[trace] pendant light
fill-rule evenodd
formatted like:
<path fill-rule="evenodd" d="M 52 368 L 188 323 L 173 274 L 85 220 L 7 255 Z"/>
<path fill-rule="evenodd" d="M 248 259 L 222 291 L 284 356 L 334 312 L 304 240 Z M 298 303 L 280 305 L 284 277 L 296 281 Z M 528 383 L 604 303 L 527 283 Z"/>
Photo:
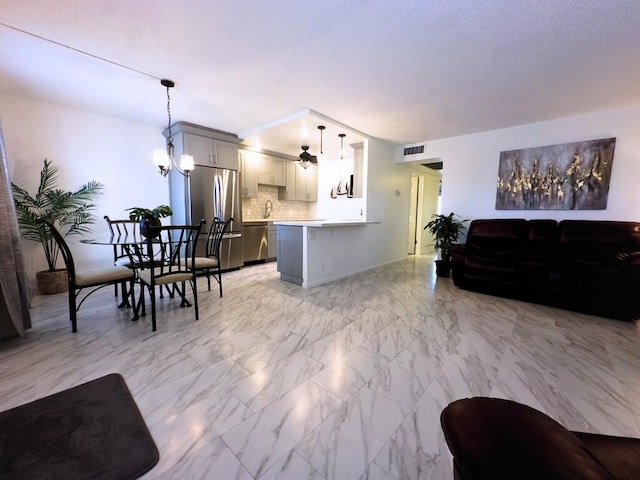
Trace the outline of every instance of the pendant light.
<path fill-rule="evenodd" d="M 167 90 L 168 135 L 167 140 L 166 149 L 155 149 L 153 155 L 153 162 L 159 169 L 161 175 L 166 177 L 172 167 L 175 166 L 177 171 L 184 176 L 188 176 L 190 172 L 194 169 L 194 160 L 192 156 L 184 154 L 181 157 L 179 167 L 175 160 L 173 139 L 171 129 L 170 91 L 175 85 L 174 81 L 167 79 L 162 79 L 160 82 Z"/>
<path fill-rule="evenodd" d="M 341 145 L 340 150 L 340 159 L 343 160 L 344 158 L 344 138 L 346 135 L 347 134 L 342 133 L 338 135 L 340 138 Z"/>
<path fill-rule="evenodd" d="M 320 125 L 317 127 L 319 131 L 320 129 L 320 153 L 318 157 L 318 160 L 324 160 L 325 156 L 323 152 L 323 131 L 327 128 L 323 125 Z"/>

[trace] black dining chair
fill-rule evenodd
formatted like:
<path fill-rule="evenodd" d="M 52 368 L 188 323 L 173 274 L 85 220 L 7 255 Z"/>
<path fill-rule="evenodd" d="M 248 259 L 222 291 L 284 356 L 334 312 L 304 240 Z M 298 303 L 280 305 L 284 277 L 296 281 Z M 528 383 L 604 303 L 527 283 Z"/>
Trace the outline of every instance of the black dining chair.
<path fill-rule="evenodd" d="M 221 220 L 216 217 L 211 224 L 207 238 L 206 247 L 206 257 L 195 257 L 194 262 L 194 266 L 196 273 L 207 277 L 208 290 L 211 291 L 211 276 L 219 283 L 219 293 L 221 298 L 223 296 L 222 281 L 221 260 L 220 256 L 221 244 L 223 236 L 226 233 L 233 218 L 226 221 Z"/>
<path fill-rule="evenodd" d="M 113 220 L 108 216 L 106 215 L 103 217 L 106 222 L 110 232 L 113 237 L 134 236 L 140 236 L 139 229 L 139 222 L 128 219 L 121 219 Z M 125 245 L 113 245 L 113 261 L 115 266 L 124 266 L 130 268 L 134 268 L 131 261 L 131 256 Z M 114 284 L 114 288 L 115 296 L 118 297 L 118 284 Z M 121 290 L 125 299 L 126 297 L 123 283 Z"/>
<path fill-rule="evenodd" d="M 194 264 L 196 242 L 201 229 L 205 222 L 203 219 L 198 225 L 147 226 L 154 236 L 147 238 L 145 245 L 147 257 L 154 259 L 137 270 L 137 277 L 142 287 L 140 300 L 138 306 L 145 316 L 145 308 L 144 291 L 147 290 L 151 298 L 152 320 L 152 330 L 156 332 L 156 286 L 171 286 L 172 297 L 176 291 L 181 299 L 180 307 L 191 306 L 186 297 L 186 283 L 189 282 L 192 291 L 195 319 L 199 320 L 196 274 L 196 270 L 189 267 Z"/>
<path fill-rule="evenodd" d="M 147 255 L 144 245 L 145 236 L 144 238 L 140 231 L 140 221 L 128 219 L 121 219 L 113 220 L 105 214 L 104 218 L 107 223 L 110 233 L 114 237 L 133 237 L 141 240 L 140 244 L 129 242 L 125 244 L 113 246 L 114 261 L 114 265 L 123 266 L 134 269 L 142 268 L 146 265 L 148 266 L 151 260 Z M 120 306 L 128 306 L 128 295 L 123 295 L 124 297 Z M 159 287 L 160 298 L 164 298 L 162 287 Z M 118 286 L 115 284 L 115 296 L 118 297 Z M 123 283 L 120 289 L 124 292 L 125 285 Z"/>
<path fill-rule="evenodd" d="M 76 270 L 72 252 L 63 237 L 53 224 L 42 217 L 37 221 L 45 227 L 58 246 L 66 266 L 69 286 L 68 291 L 70 319 L 72 323 L 72 332 L 77 332 L 77 313 L 81 306 L 89 295 L 98 290 L 107 286 L 120 284 L 125 281 L 130 283 L 131 306 L 135 307 L 135 301 L 133 290 L 135 275 L 132 269 L 122 266 L 115 266 L 96 269 L 84 270 Z M 88 288 L 92 289 L 77 303 L 78 297 L 82 291 Z"/>

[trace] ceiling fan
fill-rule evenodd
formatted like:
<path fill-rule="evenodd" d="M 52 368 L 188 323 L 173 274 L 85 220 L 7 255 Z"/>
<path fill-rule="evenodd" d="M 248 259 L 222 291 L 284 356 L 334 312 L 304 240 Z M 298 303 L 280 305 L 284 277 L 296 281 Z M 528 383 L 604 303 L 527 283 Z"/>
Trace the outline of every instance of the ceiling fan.
<path fill-rule="evenodd" d="M 304 145 L 300 147 L 302 148 L 303 152 L 299 154 L 300 161 L 300 165 L 305 169 L 312 164 L 317 164 L 317 156 L 308 153 L 309 147 L 310 146 Z"/>

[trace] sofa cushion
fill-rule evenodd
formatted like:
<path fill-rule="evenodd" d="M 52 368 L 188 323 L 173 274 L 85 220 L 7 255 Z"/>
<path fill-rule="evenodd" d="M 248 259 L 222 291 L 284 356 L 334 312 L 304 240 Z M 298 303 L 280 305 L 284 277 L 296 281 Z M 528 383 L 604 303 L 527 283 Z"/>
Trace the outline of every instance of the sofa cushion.
<path fill-rule="evenodd" d="M 490 220 L 474 220 L 470 224 L 466 242 L 465 275 L 471 280 L 491 281 L 511 285 L 515 283 L 516 262 L 524 247 L 527 223 L 524 219 L 492 219 Z"/>
<path fill-rule="evenodd" d="M 441 423 L 447 444 L 454 457 L 459 477 L 463 479 L 548 479 L 597 480 L 614 478 L 590 452 L 577 436 L 546 415 L 530 407 L 512 401 L 492 398 L 477 397 L 455 401 L 448 405 L 441 414 Z"/>
<path fill-rule="evenodd" d="M 543 219 L 541 220 L 529 220 L 527 223 L 527 240 L 524 248 L 529 252 L 535 253 L 546 254 L 552 253 L 556 250 L 560 234 L 558 223 L 554 220 Z"/>
<path fill-rule="evenodd" d="M 546 287 L 550 280 L 550 273 L 558 270 L 556 255 L 559 234 L 558 223 L 554 220 L 530 220 L 527 224 L 527 236 L 522 253 L 518 256 L 517 263 L 519 282 L 526 286 L 537 286 Z"/>
<path fill-rule="evenodd" d="M 527 230 L 527 222 L 523 219 L 494 219 L 490 220 L 475 220 L 470 223 L 466 244 L 468 255 L 487 255 L 496 256 L 515 255 L 521 252 L 524 247 L 524 242 Z"/>
<path fill-rule="evenodd" d="M 565 259 L 582 259 L 603 262 L 612 261 L 616 255 L 622 252 L 629 252 L 640 251 L 640 224 L 635 222 L 601 221 L 573 220 L 564 220 L 559 223 L 560 236 L 559 241 L 560 254 Z"/>

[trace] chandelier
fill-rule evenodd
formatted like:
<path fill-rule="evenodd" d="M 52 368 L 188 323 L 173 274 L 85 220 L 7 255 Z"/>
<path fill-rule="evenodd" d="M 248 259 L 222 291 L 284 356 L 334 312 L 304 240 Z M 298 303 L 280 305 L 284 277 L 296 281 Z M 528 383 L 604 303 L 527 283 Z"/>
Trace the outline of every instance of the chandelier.
<path fill-rule="evenodd" d="M 194 160 L 192 156 L 185 154 L 181 155 L 179 166 L 176 162 L 174 152 L 175 148 L 173 143 L 173 139 L 171 129 L 170 91 L 175 85 L 174 82 L 168 79 L 163 79 L 159 82 L 166 88 L 167 94 L 168 134 L 166 148 L 153 150 L 153 162 L 159 169 L 161 175 L 166 177 L 173 165 L 179 173 L 184 176 L 188 176 L 190 172 L 194 169 Z"/>

